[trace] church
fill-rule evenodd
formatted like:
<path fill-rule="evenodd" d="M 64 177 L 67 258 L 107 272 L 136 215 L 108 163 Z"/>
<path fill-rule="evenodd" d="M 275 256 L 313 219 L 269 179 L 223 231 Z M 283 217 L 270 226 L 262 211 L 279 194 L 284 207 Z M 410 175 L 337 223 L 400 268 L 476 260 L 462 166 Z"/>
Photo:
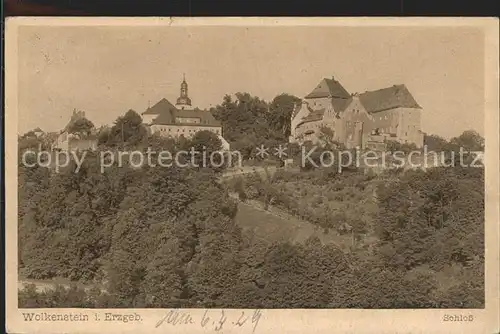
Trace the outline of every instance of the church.
<path fill-rule="evenodd" d="M 229 143 L 223 138 L 222 127 L 221 123 L 214 118 L 211 112 L 192 107 L 192 101 L 188 94 L 188 85 L 184 76 L 183 80 L 180 87 L 180 95 L 177 99 L 175 105 L 166 99 L 162 99 L 142 113 L 143 123 L 149 127 L 152 133 L 157 133 L 163 136 L 168 136 L 174 138 L 182 137 L 191 138 L 196 133 L 200 131 L 210 131 L 217 135 L 222 144 L 223 149 L 229 150 Z"/>

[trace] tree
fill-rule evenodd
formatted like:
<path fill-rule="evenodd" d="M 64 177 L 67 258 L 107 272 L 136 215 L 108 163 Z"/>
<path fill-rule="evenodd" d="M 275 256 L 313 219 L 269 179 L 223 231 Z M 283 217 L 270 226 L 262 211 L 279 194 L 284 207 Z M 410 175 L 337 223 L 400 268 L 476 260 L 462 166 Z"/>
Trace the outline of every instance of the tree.
<path fill-rule="evenodd" d="M 196 166 L 206 166 L 210 167 L 212 163 L 217 166 L 222 163 L 224 163 L 224 158 L 221 152 L 222 147 L 222 143 L 216 134 L 210 131 L 204 131 L 197 131 L 194 136 L 190 139 L 189 144 L 195 153 L 194 159 Z"/>
<path fill-rule="evenodd" d="M 397 141 L 392 140 L 388 140 L 387 142 L 386 140 L 386 147 L 389 152 L 393 153 L 398 151 L 407 154 L 411 152 L 412 151 L 416 151 L 417 149 L 416 145 L 413 143 L 401 143 Z"/>
<path fill-rule="evenodd" d="M 268 112 L 268 106 L 266 102 L 256 97 L 251 96 L 249 93 L 236 93 L 236 101 L 233 101 L 232 97 L 228 95 L 225 96 L 221 105 L 219 105 L 212 109 L 215 118 L 221 121 L 226 138 L 231 144 L 248 136 L 252 136 L 257 139 L 260 138 L 264 139 L 269 137 L 269 127 L 267 123 L 266 116 Z"/>
<path fill-rule="evenodd" d="M 292 114 L 295 108 L 296 103 L 300 102 L 300 98 L 284 93 L 282 93 L 273 99 L 269 106 L 269 113 L 267 113 L 267 120 L 271 131 L 275 132 L 277 136 L 282 136 L 283 140 L 287 140 L 290 135 L 291 131 L 291 120 Z"/>
<path fill-rule="evenodd" d="M 89 136 L 94 128 L 94 124 L 91 121 L 84 117 L 81 117 L 76 120 L 69 125 L 68 129 L 67 129 L 70 134 L 74 134 L 79 136 L 82 137 Z"/>
<path fill-rule="evenodd" d="M 222 149 L 222 145 L 221 141 L 216 134 L 210 131 L 205 130 L 201 131 L 197 131 L 191 139 L 191 146 L 196 150 L 200 151 L 205 147 L 207 151 L 211 152 L 218 151 Z"/>
<path fill-rule="evenodd" d="M 109 146 L 117 146 L 122 145 L 134 148 L 144 141 L 147 136 L 147 131 L 145 127 L 142 123 L 142 117 L 134 111 L 130 110 L 123 116 L 118 117 L 110 131 L 107 142 Z"/>
<path fill-rule="evenodd" d="M 426 134 L 425 133 L 424 140 L 424 145 L 428 147 L 426 148 L 430 151 L 440 152 L 445 151 L 448 149 L 449 142 L 445 139 L 444 138 L 437 135 L 431 134 L 430 135 Z"/>
<path fill-rule="evenodd" d="M 106 126 L 107 127 L 102 127 L 98 130 L 97 135 L 98 145 L 107 145 L 109 140 L 109 137 L 111 130 L 110 128 Z"/>
<path fill-rule="evenodd" d="M 481 173 L 472 168 L 456 168 L 434 168 L 426 172 L 422 171 L 407 172 L 398 179 L 380 186 L 377 192 L 381 208 L 380 215 L 377 219 L 377 234 L 381 241 L 381 245 L 385 250 L 381 254 L 388 266 L 409 269 L 426 264 L 439 271 L 445 264 L 453 262 L 463 265 L 475 257 L 484 257 L 484 193 Z"/>
<path fill-rule="evenodd" d="M 18 148 L 20 152 L 30 149 L 33 150 L 38 149 L 41 144 L 42 144 L 40 140 L 35 136 L 23 135 L 25 136 L 19 137 L 18 138 Z"/>
<path fill-rule="evenodd" d="M 477 132 L 473 130 L 468 130 L 463 132 L 460 136 L 452 138 L 450 141 L 450 143 L 456 146 L 461 147 L 466 151 L 484 151 L 484 138 Z"/>
<path fill-rule="evenodd" d="M 325 125 L 321 125 L 319 129 L 318 138 L 319 139 L 322 146 L 326 148 L 332 148 L 339 149 L 343 148 L 343 145 L 336 140 L 335 139 L 335 132 L 329 127 Z"/>

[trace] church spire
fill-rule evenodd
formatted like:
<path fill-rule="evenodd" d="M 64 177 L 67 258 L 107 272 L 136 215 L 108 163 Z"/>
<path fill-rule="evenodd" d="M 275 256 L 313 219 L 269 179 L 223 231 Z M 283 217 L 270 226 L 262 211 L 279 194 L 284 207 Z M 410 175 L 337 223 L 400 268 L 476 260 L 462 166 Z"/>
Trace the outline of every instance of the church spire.
<path fill-rule="evenodd" d="M 191 106 L 191 100 L 188 95 L 188 85 L 185 79 L 185 75 L 183 72 L 183 80 L 181 84 L 180 91 L 180 96 L 177 100 L 176 107 L 177 105 L 180 109 L 184 109 L 187 106 Z"/>

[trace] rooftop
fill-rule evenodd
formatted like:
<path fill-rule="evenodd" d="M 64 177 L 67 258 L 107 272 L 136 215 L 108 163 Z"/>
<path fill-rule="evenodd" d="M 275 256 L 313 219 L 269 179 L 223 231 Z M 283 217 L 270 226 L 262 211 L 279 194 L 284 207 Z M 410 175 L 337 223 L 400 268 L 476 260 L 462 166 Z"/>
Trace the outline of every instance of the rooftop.
<path fill-rule="evenodd" d="M 352 98 L 332 98 L 331 101 L 332 106 L 335 113 L 339 113 L 345 110 L 345 109 L 349 104 L 352 100 Z M 325 111 L 325 109 L 315 110 L 311 110 L 313 109 L 309 108 L 310 111 L 308 115 L 302 118 L 301 122 L 299 124 L 310 122 L 318 121 L 323 119 Z"/>
<path fill-rule="evenodd" d="M 401 84 L 373 91 L 368 91 L 361 94 L 354 94 L 359 98 L 361 103 L 368 113 L 374 113 L 382 111 L 401 107 L 404 108 L 412 108 L 421 109 L 421 106 L 418 104 L 404 84 Z M 331 98 L 331 102 L 333 109 L 336 113 L 340 113 L 346 109 L 354 98 L 343 88 L 339 82 L 332 79 L 323 79 L 317 87 L 308 95 L 304 98 L 310 98 L 327 97 Z M 322 120 L 324 115 L 325 109 L 313 110 L 309 108 L 310 112 L 305 118 L 304 116 L 299 124 Z M 296 107 L 293 113 L 293 118 L 301 108 L 299 103 Z"/>
<path fill-rule="evenodd" d="M 369 91 L 361 94 L 359 94 L 359 98 L 366 111 L 370 113 L 380 112 L 381 111 L 400 107 L 421 109 L 421 107 L 415 100 L 405 85 L 401 84 L 402 85 L 395 85 L 391 87 L 381 89 L 373 91 Z"/>
<path fill-rule="evenodd" d="M 214 118 L 211 112 L 198 109 L 187 110 L 183 109 L 183 110 L 178 109 L 167 100 L 164 98 L 141 114 L 146 115 L 159 115 L 153 120 L 152 124 L 163 125 L 186 125 L 201 126 L 199 125 L 208 126 L 221 126 L 221 123 Z M 200 120 L 200 123 L 184 123 L 178 121 L 177 117 L 188 118 L 196 118 Z"/>
<path fill-rule="evenodd" d="M 331 79 L 325 78 L 321 81 L 315 89 L 305 97 L 306 99 L 311 98 L 333 97 L 340 98 L 346 98 L 346 99 L 350 97 L 350 95 L 346 89 L 337 81 L 332 77 Z"/>

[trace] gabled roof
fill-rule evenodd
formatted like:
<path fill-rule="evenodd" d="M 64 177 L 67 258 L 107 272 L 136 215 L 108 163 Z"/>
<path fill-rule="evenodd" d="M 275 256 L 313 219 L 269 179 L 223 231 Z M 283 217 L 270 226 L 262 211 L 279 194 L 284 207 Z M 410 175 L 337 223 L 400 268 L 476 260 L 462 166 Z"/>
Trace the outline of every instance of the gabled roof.
<path fill-rule="evenodd" d="M 359 95 L 360 101 L 368 113 L 373 113 L 400 107 L 421 109 L 421 107 L 415 100 L 405 85 L 394 85 L 394 86 L 373 91 L 366 92 Z"/>
<path fill-rule="evenodd" d="M 141 114 L 144 115 L 158 115 L 162 114 L 171 110 L 176 110 L 176 107 L 170 103 L 167 99 L 164 98 L 151 107 L 149 107 L 146 111 Z"/>
<path fill-rule="evenodd" d="M 179 110 L 166 99 L 164 98 L 153 106 L 147 109 L 142 115 L 159 115 L 152 122 L 152 124 L 163 125 L 209 126 L 221 126 L 221 123 L 214 118 L 211 112 L 198 109 L 188 110 Z M 177 121 L 177 117 L 194 118 L 198 118 L 201 123 L 183 123 Z"/>
<path fill-rule="evenodd" d="M 325 77 L 312 92 L 305 96 L 306 99 L 311 98 L 333 97 L 342 98 L 348 98 L 351 96 L 344 87 L 337 81 L 333 78 L 329 79 Z"/>
<path fill-rule="evenodd" d="M 39 128 L 41 127 L 38 127 L 34 129 L 33 132 L 44 132 Z"/>

